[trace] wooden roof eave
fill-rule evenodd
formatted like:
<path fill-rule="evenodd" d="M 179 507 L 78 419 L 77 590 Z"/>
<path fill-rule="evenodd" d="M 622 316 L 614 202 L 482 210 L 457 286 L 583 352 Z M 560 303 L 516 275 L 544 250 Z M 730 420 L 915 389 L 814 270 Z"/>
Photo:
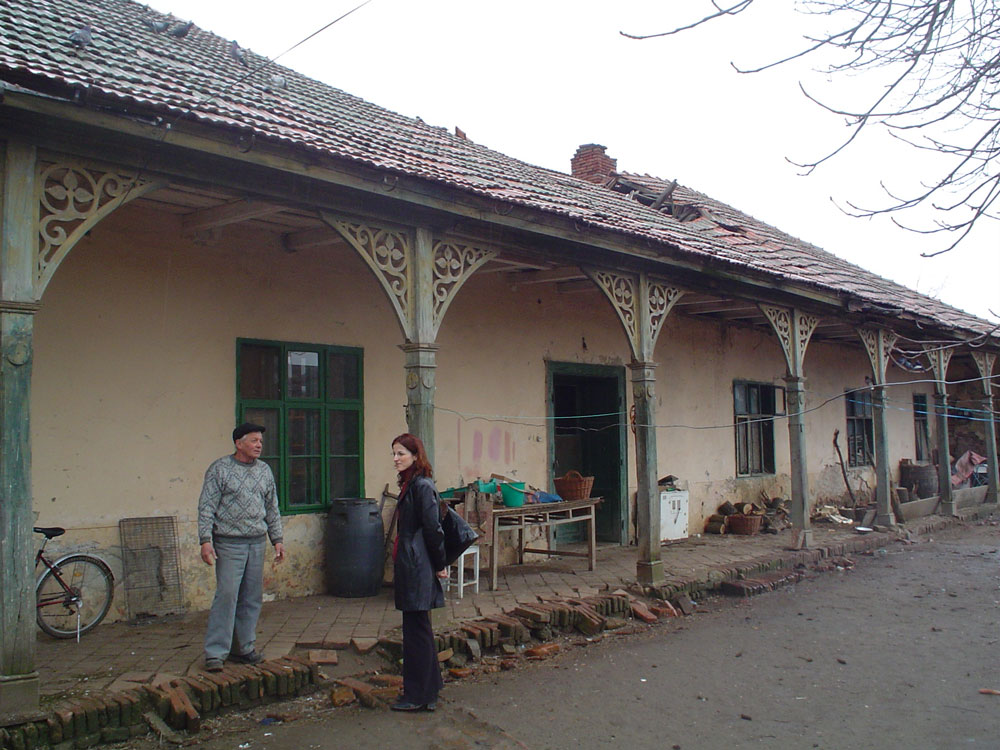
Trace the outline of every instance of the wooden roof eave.
<path fill-rule="evenodd" d="M 134 106 L 128 114 L 93 108 L 100 98 L 88 95 L 85 106 L 41 92 L 7 90 L 0 105 L 47 118 L 59 118 L 80 127 L 124 133 L 146 141 L 164 141 L 164 146 L 222 158 L 245 166 L 272 170 L 396 202 L 404 202 L 432 223 L 444 225 L 461 221 L 499 225 L 518 234 L 562 241 L 576 247 L 584 246 L 602 255 L 621 256 L 625 267 L 643 266 L 651 272 L 716 293 L 724 291 L 742 298 L 799 307 L 821 316 L 844 315 L 858 298 L 843 292 L 814 288 L 755 269 L 708 257 L 693 256 L 677 245 L 595 226 L 542 209 L 511 202 L 479 193 L 334 156 L 322 151 L 261 136 L 249 150 L 243 151 L 236 142 L 248 129 L 198 121 L 177 121 L 165 140 L 162 127 L 151 123 L 155 108 Z M 331 211 L 365 210 L 360 201 L 351 205 L 323 205 Z M 173 176 L 204 180 L 219 177 L 214 169 L 209 176 L 185 172 Z M 245 189 L 246 180 L 234 180 L 231 189 Z M 510 206 L 510 212 L 493 210 L 499 205 Z M 936 327 L 941 324 L 929 318 L 925 324 Z M 109 96 L 109 104 L 122 101 Z M 387 185 L 386 175 L 394 176 Z"/>

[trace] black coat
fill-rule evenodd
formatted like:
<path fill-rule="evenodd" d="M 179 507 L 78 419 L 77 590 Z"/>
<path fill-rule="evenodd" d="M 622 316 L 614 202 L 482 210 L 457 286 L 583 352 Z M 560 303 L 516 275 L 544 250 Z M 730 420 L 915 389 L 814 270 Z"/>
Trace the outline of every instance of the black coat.
<path fill-rule="evenodd" d="M 433 481 L 424 477 L 416 477 L 408 486 L 398 505 L 397 530 L 399 539 L 394 568 L 394 592 L 396 609 L 403 611 L 424 611 L 444 606 L 444 597 L 441 580 L 437 578 L 436 572 L 445 568 L 444 535 L 441 526 L 438 496 Z"/>

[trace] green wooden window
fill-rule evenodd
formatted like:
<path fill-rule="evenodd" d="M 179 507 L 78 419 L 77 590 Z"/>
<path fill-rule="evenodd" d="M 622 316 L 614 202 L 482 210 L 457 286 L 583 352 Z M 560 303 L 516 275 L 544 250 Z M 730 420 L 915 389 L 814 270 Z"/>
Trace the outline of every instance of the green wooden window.
<path fill-rule="evenodd" d="M 774 426 L 774 416 L 784 412 L 784 389 L 763 383 L 736 381 L 733 385 L 737 476 L 748 476 L 775 473 Z"/>
<path fill-rule="evenodd" d="M 852 467 L 870 466 L 874 465 L 874 426 L 872 400 L 872 395 L 870 391 L 849 391 L 845 394 L 847 429 L 848 465 Z"/>
<path fill-rule="evenodd" d="M 316 512 L 327 509 L 333 497 L 364 497 L 363 452 L 363 349 L 242 339 L 237 342 L 237 420 L 258 423 L 266 427 L 262 459 L 270 465 L 275 476 L 282 513 Z"/>
<path fill-rule="evenodd" d="M 915 437 L 915 461 L 927 461 L 931 459 L 927 396 L 926 394 L 913 394 L 913 406 Z"/>

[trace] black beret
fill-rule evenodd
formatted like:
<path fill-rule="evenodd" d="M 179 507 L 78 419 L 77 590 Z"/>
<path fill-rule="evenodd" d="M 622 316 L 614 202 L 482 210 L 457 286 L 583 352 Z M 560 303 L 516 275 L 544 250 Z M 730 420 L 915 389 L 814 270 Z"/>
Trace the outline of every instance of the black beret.
<path fill-rule="evenodd" d="M 235 442 L 247 435 L 254 432 L 264 433 L 267 429 L 264 426 L 252 423 L 243 423 L 234 429 L 233 434 L 233 442 Z"/>

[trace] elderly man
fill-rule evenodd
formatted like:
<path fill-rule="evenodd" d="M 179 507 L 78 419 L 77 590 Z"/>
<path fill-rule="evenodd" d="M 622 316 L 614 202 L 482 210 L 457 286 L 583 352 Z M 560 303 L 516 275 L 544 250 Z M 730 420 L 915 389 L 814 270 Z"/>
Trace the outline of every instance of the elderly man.
<path fill-rule="evenodd" d="M 213 462 L 206 472 L 199 502 L 198 529 L 202 560 L 209 565 L 216 564 L 217 588 L 210 612 L 205 639 L 205 669 L 210 672 L 222 671 L 224 659 L 246 664 L 255 664 L 263 660 L 255 649 L 255 631 L 262 604 L 262 582 L 266 535 L 274 546 L 276 563 L 284 559 L 282 528 L 275 483 L 270 467 L 258 458 L 262 453 L 264 426 L 244 422 L 232 432 L 236 452 Z"/>

